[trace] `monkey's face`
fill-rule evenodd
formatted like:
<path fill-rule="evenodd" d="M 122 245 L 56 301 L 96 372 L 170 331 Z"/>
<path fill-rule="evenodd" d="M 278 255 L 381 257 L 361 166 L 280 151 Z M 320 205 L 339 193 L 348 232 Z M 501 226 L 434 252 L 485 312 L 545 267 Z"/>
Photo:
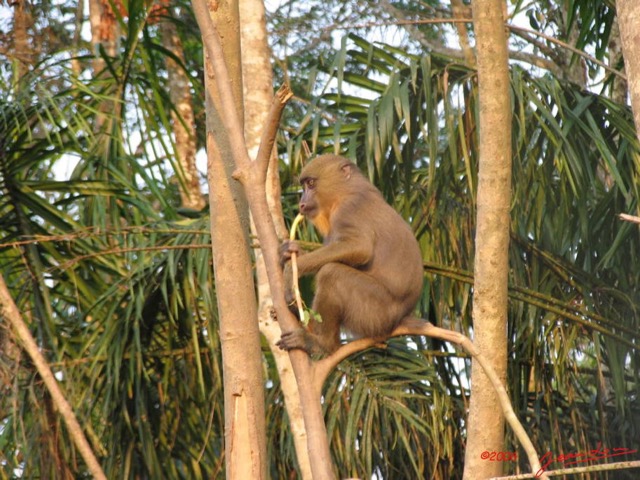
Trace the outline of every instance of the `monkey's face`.
<path fill-rule="evenodd" d="M 338 204 L 356 187 L 351 179 L 356 166 L 343 157 L 332 155 L 322 155 L 311 161 L 301 172 L 300 181 L 303 188 L 303 193 L 299 205 L 300 212 L 310 220 L 324 238 L 330 233 L 331 217 Z"/>
<path fill-rule="evenodd" d="M 330 226 L 331 205 L 326 197 L 326 193 L 323 189 L 325 186 L 321 178 L 308 175 L 301 176 L 301 182 L 303 186 L 303 193 L 299 205 L 300 213 L 306 216 L 313 224 L 321 235 L 325 237 L 329 234 Z"/>
<path fill-rule="evenodd" d="M 299 203 L 299 209 L 302 214 L 313 220 L 320 210 L 320 206 L 318 202 L 317 191 L 317 179 L 312 177 L 302 177 L 301 181 L 303 188 L 303 193 Z"/>

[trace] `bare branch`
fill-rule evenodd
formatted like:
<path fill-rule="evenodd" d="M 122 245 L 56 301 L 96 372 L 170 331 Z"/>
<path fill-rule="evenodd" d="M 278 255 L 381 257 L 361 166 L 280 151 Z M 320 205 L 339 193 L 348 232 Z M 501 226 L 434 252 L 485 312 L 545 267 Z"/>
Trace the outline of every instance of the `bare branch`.
<path fill-rule="evenodd" d="M 630 215 L 626 214 L 620 214 L 619 217 L 622 220 L 634 223 L 640 224 L 640 217 Z"/>
<path fill-rule="evenodd" d="M 275 142 L 277 133 L 280 123 L 280 119 L 285 106 L 288 100 L 294 95 L 287 84 L 280 87 L 276 93 L 264 127 L 256 159 L 258 172 L 260 176 L 260 183 L 265 183 L 269 163 Z"/>
<path fill-rule="evenodd" d="M 492 366 L 475 346 L 471 340 L 463 334 L 450 330 L 441 328 L 421 319 L 409 317 L 410 321 L 398 327 L 390 334 L 388 338 L 407 335 L 422 335 L 447 341 L 460 346 L 472 356 L 480 365 L 496 391 L 501 407 L 507 421 L 516 435 L 527 455 L 533 472 L 538 472 L 541 468 L 540 461 L 535 449 L 528 435 L 514 412 L 506 390 Z M 331 355 L 314 363 L 314 381 L 317 390 L 321 388 L 329 373 L 343 360 L 351 355 L 380 343 L 383 339 L 362 338 L 343 345 Z M 544 473 L 537 478 L 545 478 Z"/>
<path fill-rule="evenodd" d="M 544 472 L 548 477 L 572 474 L 586 473 L 604 471 L 610 471 L 636 468 L 640 468 L 640 461 L 631 461 L 627 462 L 621 462 L 583 467 L 580 467 L 552 470 Z M 495 477 L 489 480 L 521 480 L 537 478 L 543 478 L 535 473 L 531 473 L 498 477 Z"/>
<path fill-rule="evenodd" d="M 509 24 L 505 26 L 514 32 L 522 32 L 541 37 L 550 42 L 558 45 L 578 55 L 591 62 L 596 64 L 607 71 L 621 78 L 626 80 L 626 76 L 622 73 L 603 62 L 579 49 L 576 48 L 566 43 L 537 31 Z"/>
<path fill-rule="evenodd" d="M 46 386 L 58 411 L 62 417 L 73 441 L 94 478 L 100 480 L 106 480 L 106 477 L 91 447 L 87 440 L 70 404 L 66 399 L 52 372 L 50 367 L 41 352 L 29 329 L 25 323 L 16 304 L 10 294 L 3 278 L 0 274 L 0 317 L 8 320 L 20 342 L 31 358 L 39 374 Z"/>

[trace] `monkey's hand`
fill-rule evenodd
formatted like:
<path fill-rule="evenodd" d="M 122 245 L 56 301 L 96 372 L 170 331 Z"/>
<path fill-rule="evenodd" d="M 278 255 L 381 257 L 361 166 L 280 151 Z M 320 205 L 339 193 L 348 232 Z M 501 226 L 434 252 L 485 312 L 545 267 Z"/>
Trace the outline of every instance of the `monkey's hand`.
<path fill-rule="evenodd" d="M 299 255 L 300 253 L 300 248 L 297 242 L 293 240 L 286 240 L 280 245 L 279 249 L 280 263 L 282 267 L 291 259 L 292 253 Z"/>
<path fill-rule="evenodd" d="M 297 315 L 297 310 L 295 304 L 295 295 L 293 291 L 293 275 L 291 262 L 289 262 L 293 253 L 299 254 L 300 250 L 299 245 L 294 240 L 285 240 L 281 245 L 279 249 L 280 259 L 280 263 L 283 270 L 285 289 L 285 299 L 290 308 L 291 311 Z"/>
<path fill-rule="evenodd" d="M 285 299 L 290 309 L 294 314 L 298 315 L 297 310 L 295 303 L 295 295 L 293 291 L 293 275 L 292 270 L 291 263 L 286 263 L 283 268 L 283 272 L 285 289 Z"/>
<path fill-rule="evenodd" d="M 299 349 L 303 350 L 309 354 L 311 354 L 313 350 L 313 342 L 308 333 L 304 328 L 300 327 L 295 329 L 295 330 L 283 333 L 280 339 L 276 344 L 280 349 L 287 351 L 294 349 Z"/>

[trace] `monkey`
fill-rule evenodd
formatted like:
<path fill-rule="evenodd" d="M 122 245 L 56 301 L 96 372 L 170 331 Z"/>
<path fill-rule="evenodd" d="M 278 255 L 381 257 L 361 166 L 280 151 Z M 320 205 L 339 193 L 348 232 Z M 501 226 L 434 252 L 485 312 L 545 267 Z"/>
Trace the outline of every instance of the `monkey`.
<path fill-rule="evenodd" d="M 411 324 L 412 316 L 422 290 L 424 277 L 422 255 L 417 241 L 409 225 L 384 199 L 380 192 L 348 158 L 335 155 L 321 155 L 312 160 L 301 171 L 300 180 L 303 190 L 298 209 L 314 226 L 323 238 L 323 247 L 305 254 L 295 241 L 285 241 L 280 247 L 280 261 L 286 272 L 292 252 L 300 254 L 297 258 L 299 275 L 315 274 L 315 293 L 311 309 L 321 318 L 311 318 L 307 329 L 300 327 L 293 331 L 283 333 L 277 344 L 282 350 L 301 349 L 312 355 L 325 355 L 334 352 L 340 345 L 340 327 L 355 336 L 385 339 L 401 323 Z"/>

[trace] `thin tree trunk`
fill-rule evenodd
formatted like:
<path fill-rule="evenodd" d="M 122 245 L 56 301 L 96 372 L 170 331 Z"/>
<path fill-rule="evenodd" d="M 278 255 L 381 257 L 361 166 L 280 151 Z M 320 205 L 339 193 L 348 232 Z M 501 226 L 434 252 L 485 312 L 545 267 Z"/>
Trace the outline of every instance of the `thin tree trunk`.
<path fill-rule="evenodd" d="M 480 113 L 479 144 L 480 155 L 477 200 L 477 226 L 475 244 L 474 288 L 473 307 L 474 344 L 490 361 L 503 384 L 506 378 L 507 347 L 508 248 L 509 244 L 511 173 L 511 113 L 509 85 L 507 41 L 503 18 L 504 0 L 474 0 L 473 11 L 476 42 Z M 498 476 L 502 473 L 502 463 L 483 460 L 481 456 L 483 451 L 501 451 L 504 443 L 504 416 L 496 407 L 499 401 L 489 380 L 478 363 L 473 360 L 472 371 L 472 385 L 468 424 L 464 479 L 475 480 Z"/>
<path fill-rule="evenodd" d="M 225 449 L 226 479 L 266 479 L 266 449 L 264 399 L 264 384 L 262 374 L 262 360 L 253 277 L 249 248 L 249 212 L 242 186 L 232 176 L 235 166 L 231 143 L 221 117 L 220 96 L 213 98 L 207 94 L 207 139 L 209 195 L 211 212 L 211 230 L 216 292 L 218 304 L 223 365 L 225 406 Z M 237 2 L 220 2 L 213 17 L 220 30 L 224 48 L 225 61 L 230 75 L 237 116 L 242 114 L 242 84 L 238 6 Z M 209 59 L 205 58 L 207 92 L 215 82 Z"/>
<path fill-rule="evenodd" d="M 92 35 L 91 42 L 94 56 L 92 66 L 94 76 L 110 74 L 106 67 L 106 63 L 102 56 L 104 54 L 111 57 L 116 57 L 119 32 L 119 27 L 110 0 L 89 0 L 89 17 Z M 100 136 L 102 153 L 107 159 L 111 143 L 110 134 L 114 124 L 113 119 L 117 117 L 122 107 L 120 103 L 109 100 L 105 100 L 99 105 L 93 128 L 95 133 Z M 112 5 L 122 7 L 122 0 L 116 0 Z"/>
<path fill-rule="evenodd" d="M 176 107 L 171 112 L 172 123 L 175 140 L 176 157 L 180 166 L 180 171 L 176 172 L 180 180 L 181 207 L 200 211 L 205 205 L 205 201 L 201 191 L 199 174 L 196 165 L 196 150 L 195 121 L 189 80 L 182 66 L 167 55 L 166 61 L 168 76 L 169 94 L 172 104 Z M 174 23 L 171 19 L 164 18 L 160 23 L 163 46 L 177 57 L 183 64 L 185 63 L 183 46 Z"/>
<path fill-rule="evenodd" d="M 616 3 L 618 22 L 622 41 L 622 47 L 632 109 L 638 138 L 640 139 L 640 3 L 636 0 L 617 0 Z"/>
<path fill-rule="evenodd" d="M 560 65 L 563 76 L 565 79 L 578 85 L 583 88 L 586 88 L 587 78 L 586 64 L 583 58 L 574 54 L 574 52 L 564 48 L 556 49 L 557 59 L 557 63 Z M 566 37 L 564 41 L 573 47 L 577 46 L 580 33 L 580 27 L 575 19 L 570 31 L 569 28 L 569 18 L 568 5 L 565 1 L 557 4 L 560 12 L 563 33 Z"/>
<path fill-rule="evenodd" d="M 89 0 L 89 17 L 92 37 L 91 42 L 93 49 L 92 53 L 96 56 L 93 62 L 93 66 L 94 74 L 98 74 L 104 69 L 106 65 L 103 59 L 99 55 L 99 50 L 103 50 L 108 56 L 115 56 L 117 51 L 118 23 L 117 25 L 116 17 L 109 0 Z M 116 1 L 115 4 L 121 5 L 121 1 Z"/>
<path fill-rule="evenodd" d="M 13 54 L 15 58 L 16 68 L 16 86 L 20 85 L 19 81 L 28 71 L 34 60 L 33 50 L 28 32 L 32 22 L 31 16 L 27 9 L 27 0 L 17 0 L 13 5 L 14 10 L 13 33 L 13 44 L 14 50 Z"/>
<path fill-rule="evenodd" d="M 271 61 L 266 24 L 264 4 L 262 0 L 242 0 L 240 5 L 245 121 L 245 140 L 250 158 L 255 160 L 260 145 L 261 135 L 268 118 L 269 108 L 273 100 L 273 79 Z M 307 438 L 298 390 L 289 355 L 274 345 L 281 335 L 281 328 L 272 318 L 273 301 L 261 249 L 257 249 L 255 254 L 256 258 L 256 276 L 258 284 L 259 308 L 259 326 L 261 333 L 265 336 L 274 356 L 291 428 L 298 461 L 298 466 L 302 479 L 308 480 L 312 479 L 310 461 L 307 449 Z M 266 183 L 267 201 L 279 238 L 286 238 L 287 234 L 283 219 L 280 198 L 280 182 L 278 172 L 278 160 L 275 148 L 271 156 Z M 255 227 L 252 221 L 252 231 L 256 236 Z"/>
<path fill-rule="evenodd" d="M 609 66 L 614 69 L 624 71 L 624 58 L 622 48 L 621 36 L 618 19 L 614 17 L 608 43 Z M 610 97 L 616 102 L 622 104 L 626 104 L 627 101 L 628 87 L 627 81 L 619 76 L 611 74 L 611 78 L 612 84 Z"/>
<path fill-rule="evenodd" d="M 458 34 L 459 42 L 463 52 L 465 61 L 470 67 L 474 67 L 476 60 L 472 49 L 469 43 L 469 34 L 467 26 L 465 23 L 458 22 L 454 24 Z M 451 5 L 453 16 L 457 19 L 464 18 L 466 13 L 467 18 L 471 15 L 467 12 L 469 7 L 465 6 L 462 0 L 451 0 Z"/>

